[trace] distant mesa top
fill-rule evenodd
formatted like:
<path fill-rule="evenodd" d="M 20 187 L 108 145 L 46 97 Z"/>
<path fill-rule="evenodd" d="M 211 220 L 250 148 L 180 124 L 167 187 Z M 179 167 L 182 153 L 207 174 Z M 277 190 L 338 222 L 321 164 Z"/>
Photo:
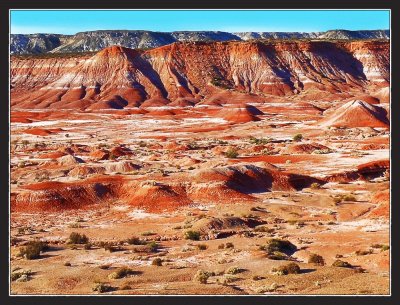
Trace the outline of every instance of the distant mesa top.
<path fill-rule="evenodd" d="M 188 31 L 166 32 L 158 32 L 134 30 L 101 30 L 97 31 L 80 32 L 74 35 L 50 34 L 11 34 L 10 45 L 10 54 L 38 54 L 50 52 L 53 53 L 64 53 L 79 52 L 98 51 L 112 45 L 118 45 L 134 49 L 145 49 L 158 47 L 180 41 L 182 42 L 191 41 L 244 41 L 256 39 L 309 39 L 332 40 L 386 39 L 390 38 L 390 30 L 362 30 L 358 31 L 340 30 L 332 30 L 324 32 L 241 32 L 233 33 L 217 31 Z"/>

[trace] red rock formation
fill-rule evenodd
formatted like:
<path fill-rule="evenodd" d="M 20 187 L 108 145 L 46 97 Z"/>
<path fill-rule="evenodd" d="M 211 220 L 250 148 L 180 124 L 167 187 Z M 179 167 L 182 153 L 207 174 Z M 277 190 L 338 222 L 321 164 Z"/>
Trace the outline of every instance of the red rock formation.
<path fill-rule="evenodd" d="M 372 105 L 367 103 L 363 101 L 355 100 L 357 101 L 351 101 L 343 105 L 337 109 L 333 111 L 328 111 L 325 113 L 326 117 L 318 123 L 324 126 L 345 127 L 389 127 L 389 122 L 386 116 L 386 109 Z"/>
<path fill-rule="evenodd" d="M 32 58 L 25 59 L 13 57 L 11 61 L 11 106 L 16 108 L 95 109 L 134 107 L 140 105 L 146 99 L 167 99 L 171 101 L 181 98 L 208 98 L 219 94 L 219 101 L 214 99 L 213 103 L 227 103 L 232 92 L 243 92 L 241 102 L 250 102 L 242 99 L 261 99 L 257 96 L 247 94 L 270 94 L 280 96 L 296 94 L 300 92 L 321 96 L 321 92 L 332 94 L 370 90 L 378 93 L 380 89 L 388 87 L 389 77 L 389 43 L 375 41 L 345 42 L 301 41 L 277 41 L 268 43 L 256 42 L 197 42 L 175 43 L 143 52 L 117 46 L 107 48 L 90 57 Z"/>

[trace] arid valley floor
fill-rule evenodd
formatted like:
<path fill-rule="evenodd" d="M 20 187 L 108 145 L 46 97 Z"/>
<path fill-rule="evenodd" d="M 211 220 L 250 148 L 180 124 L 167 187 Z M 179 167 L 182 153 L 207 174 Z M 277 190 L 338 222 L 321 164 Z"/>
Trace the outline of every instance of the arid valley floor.
<path fill-rule="evenodd" d="M 390 239 L 389 83 L 382 67 L 388 67 L 388 43 L 361 42 L 347 43 L 345 55 L 321 55 L 327 47 L 311 43 L 274 43 L 276 62 L 264 56 L 270 52 L 246 42 L 230 44 L 212 43 L 188 45 L 180 44 L 152 49 L 143 55 L 159 76 L 158 81 L 144 72 L 127 78 L 143 85 L 149 96 L 143 97 L 137 93 L 124 96 L 121 90 L 122 79 L 134 66 L 142 72 L 144 64 L 127 49 L 115 46 L 76 60 L 75 78 L 65 79 L 72 59 L 12 58 L 11 123 L 11 294 L 350 294 L 388 294 L 390 283 Z M 198 71 L 222 71 L 215 82 L 203 83 L 207 76 L 191 75 L 182 66 L 182 60 L 189 68 L 191 51 L 184 48 L 200 48 L 197 54 L 220 56 L 213 68 L 203 67 Z M 267 64 L 282 67 L 299 77 L 290 86 L 282 83 L 282 72 L 266 68 Z M 27 259 L 23 253 L 35 242 L 42 241 L 39 258 Z M 341 63 L 339 57 L 357 53 L 362 69 Z M 260 55 L 256 62 L 234 67 L 232 57 L 242 55 L 235 63 L 251 57 L 255 49 Z M 301 270 L 288 275 L 278 267 L 291 263 L 297 264 Z M 88 94 L 95 79 L 106 90 Z M 71 233 L 84 234 L 89 240 L 71 240 Z M 118 57 L 113 63 L 123 68 L 119 70 L 103 61 Z M 103 76 L 114 80 L 107 89 Z M 300 72 L 305 61 L 312 67 Z M 266 79 L 258 70 L 270 71 Z M 246 76 L 257 82 L 246 85 Z M 319 254 L 324 260 L 309 260 Z M 186 71 L 187 79 L 182 81 L 183 73 L 177 71 Z M 76 80 L 81 72 L 88 77 Z M 156 62 L 164 55 L 164 63 Z M 88 67 L 96 62 L 97 68 Z M 134 95 L 137 101 L 128 100 Z"/>

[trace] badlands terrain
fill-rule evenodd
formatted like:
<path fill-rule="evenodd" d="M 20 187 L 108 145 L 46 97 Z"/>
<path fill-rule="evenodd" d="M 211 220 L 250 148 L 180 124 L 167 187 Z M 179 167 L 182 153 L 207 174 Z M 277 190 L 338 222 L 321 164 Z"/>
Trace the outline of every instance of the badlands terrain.
<path fill-rule="evenodd" d="M 390 288 L 390 160 L 390 61 L 388 40 L 276 40 L 179 42 L 145 50 L 113 46 L 94 52 L 24 55 L 12 55 L 10 68 L 11 100 L 10 254 L 11 294 L 349 294 L 390 294 Z"/>

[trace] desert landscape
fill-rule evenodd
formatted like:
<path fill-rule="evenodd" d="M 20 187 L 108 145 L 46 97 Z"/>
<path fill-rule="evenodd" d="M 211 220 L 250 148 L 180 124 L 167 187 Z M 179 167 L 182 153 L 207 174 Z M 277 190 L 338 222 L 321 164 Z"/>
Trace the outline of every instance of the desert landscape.
<path fill-rule="evenodd" d="M 223 294 L 388 295 L 390 290 L 390 39 L 382 32 L 332 32 L 307 35 L 252 35 L 244 33 L 212 37 L 182 33 L 158 37 L 145 33 L 133 44 L 132 35 L 89 32 L 69 37 L 13 36 L 11 49 L 10 90 L 11 123 L 10 206 L 11 217 L 10 258 L 11 294 L 101 294 L 160 295 Z M 127 36 L 129 46 L 113 38 Z M 99 39 L 108 43 L 96 45 Z"/>

